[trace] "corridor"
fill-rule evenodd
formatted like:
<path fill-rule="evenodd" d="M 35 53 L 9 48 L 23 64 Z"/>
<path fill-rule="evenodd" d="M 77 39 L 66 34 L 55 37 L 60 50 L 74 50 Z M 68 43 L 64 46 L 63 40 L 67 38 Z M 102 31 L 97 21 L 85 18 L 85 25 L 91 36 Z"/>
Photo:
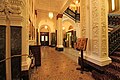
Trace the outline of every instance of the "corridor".
<path fill-rule="evenodd" d="M 67 49 L 67 47 L 63 52 L 59 52 L 54 49 L 56 48 L 46 47 L 41 47 L 42 61 L 42 62 L 41 66 L 36 69 L 34 69 L 31 76 L 31 80 L 95 80 L 92 77 L 90 72 L 84 72 L 84 74 L 81 74 L 79 70 L 77 70 L 75 69 L 80 67 L 75 60 L 71 59 L 74 58 L 74 55 L 69 54 L 69 53 L 74 52 L 75 52 L 75 51 L 71 49 Z M 70 57 L 70 55 L 73 56 L 73 57 Z M 68 55 L 65 55 L 66 54 Z"/>

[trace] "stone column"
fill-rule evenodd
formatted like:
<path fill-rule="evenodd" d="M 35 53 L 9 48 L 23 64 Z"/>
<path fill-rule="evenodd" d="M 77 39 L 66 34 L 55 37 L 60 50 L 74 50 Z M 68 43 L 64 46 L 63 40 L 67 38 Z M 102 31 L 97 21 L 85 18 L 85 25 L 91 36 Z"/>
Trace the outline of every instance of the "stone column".
<path fill-rule="evenodd" d="M 81 4 L 79 5 L 81 5 L 80 9 L 81 11 L 80 15 L 81 17 L 80 21 L 81 33 L 81 37 L 85 37 L 88 38 L 87 50 L 83 53 L 85 53 L 84 55 L 85 59 L 97 65 L 102 66 L 108 65 L 111 61 L 111 60 L 108 55 L 108 18 L 107 14 L 108 16 L 108 11 L 107 0 L 88 0 L 90 1 L 85 0 L 81 0 Z"/>
<path fill-rule="evenodd" d="M 62 18 L 63 14 L 58 14 L 57 17 L 57 43 L 56 50 L 61 51 L 63 51 L 63 34 L 62 31 L 63 33 L 62 28 Z"/>

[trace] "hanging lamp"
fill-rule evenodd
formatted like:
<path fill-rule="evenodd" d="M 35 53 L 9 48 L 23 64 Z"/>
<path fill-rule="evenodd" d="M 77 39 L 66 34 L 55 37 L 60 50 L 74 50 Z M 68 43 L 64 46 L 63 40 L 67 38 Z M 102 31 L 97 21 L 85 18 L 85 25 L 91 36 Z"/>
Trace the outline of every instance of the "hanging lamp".
<path fill-rule="evenodd" d="M 49 18 L 52 19 L 53 17 L 53 12 L 50 11 L 48 14 Z M 49 1 L 50 3 L 50 5 L 49 10 L 51 6 L 51 1 Z"/>

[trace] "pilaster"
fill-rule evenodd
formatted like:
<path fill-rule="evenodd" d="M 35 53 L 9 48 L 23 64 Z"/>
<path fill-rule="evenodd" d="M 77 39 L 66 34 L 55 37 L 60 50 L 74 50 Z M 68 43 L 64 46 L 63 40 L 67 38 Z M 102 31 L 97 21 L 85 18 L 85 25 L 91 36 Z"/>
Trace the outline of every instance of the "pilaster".
<path fill-rule="evenodd" d="M 82 5 L 80 8 L 81 12 L 80 10 L 80 22 L 81 34 L 80 32 L 81 36 L 79 37 L 86 37 L 86 29 L 87 25 L 86 27 L 87 23 L 87 17 L 86 19 L 87 15 L 86 13 L 87 7 L 86 5 L 87 1 L 85 0 L 81 0 L 80 5 Z"/>
<path fill-rule="evenodd" d="M 10 26 L 10 21 L 8 20 L 6 20 L 6 58 L 10 58 L 11 56 L 11 38 L 10 35 L 11 37 Z M 11 60 L 9 59 L 10 60 L 6 60 L 6 80 L 11 80 L 12 79 L 11 72 Z"/>
<path fill-rule="evenodd" d="M 81 29 L 80 27 L 80 23 L 75 23 L 76 37 L 79 38 L 80 38 L 80 32 L 81 34 L 80 30 L 81 32 L 80 28 Z"/>
<path fill-rule="evenodd" d="M 27 2 L 23 3 L 25 4 L 23 9 L 22 7 L 22 14 L 21 14 L 23 18 L 24 21 L 22 23 L 22 55 L 29 55 L 29 17 L 28 13 L 29 15 L 28 7 L 29 9 L 29 5 L 27 1 L 27 0 L 25 0 Z M 31 59 L 29 58 L 27 57 L 29 56 L 22 56 L 22 64 L 21 65 L 22 71 L 26 71 L 30 69 L 29 68 L 31 63 Z"/>

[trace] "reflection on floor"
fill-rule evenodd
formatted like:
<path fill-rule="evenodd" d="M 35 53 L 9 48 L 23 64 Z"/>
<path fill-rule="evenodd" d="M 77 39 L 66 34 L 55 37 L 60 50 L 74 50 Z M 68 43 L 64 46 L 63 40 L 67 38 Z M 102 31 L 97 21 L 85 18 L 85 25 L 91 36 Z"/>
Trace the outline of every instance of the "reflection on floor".
<path fill-rule="evenodd" d="M 84 74 L 81 74 L 79 70 L 76 70 L 76 68 L 81 67 L 78 64 L 69 57 L 67 56 L 69 53 L 69 51 L 72 51 L 67 49 L 65 51 L 61 52 L 56 51 L 55 48 L 47 47 L 43 47 L 41 48 L 42 56 L 42 62 L 41 67 L 38 67 L 37 70 L 35 68 L 31 76 L 31 80 L 95 80 L 92 77 L 90 72 L 84 72 Z M 66 53 L 67 55 L 65 55 Z"/>

